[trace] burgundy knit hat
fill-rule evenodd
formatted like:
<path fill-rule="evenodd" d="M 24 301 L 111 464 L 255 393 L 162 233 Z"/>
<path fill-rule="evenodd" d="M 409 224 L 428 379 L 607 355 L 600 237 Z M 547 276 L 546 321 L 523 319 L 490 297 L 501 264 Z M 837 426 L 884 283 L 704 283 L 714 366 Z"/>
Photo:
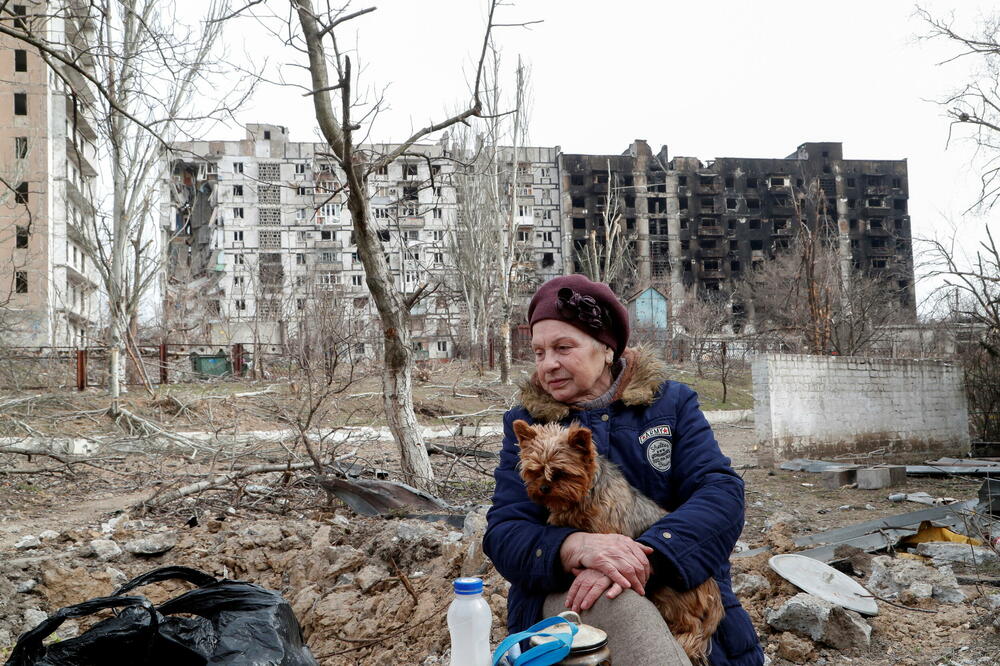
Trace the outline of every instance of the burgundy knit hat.
<path fill-rule="evenodd" d="M 615 353 L 616 360 L 626 348 L 630 333 L 628 313 L 607 284 L 592 281 L 581 274 L 555 277 L 541 285 L 533 297 L 528 308 L 528 318 L 531 328 L 536 322 L 547 319 L 556 319 L 569 324 L 610 347 Z"/>

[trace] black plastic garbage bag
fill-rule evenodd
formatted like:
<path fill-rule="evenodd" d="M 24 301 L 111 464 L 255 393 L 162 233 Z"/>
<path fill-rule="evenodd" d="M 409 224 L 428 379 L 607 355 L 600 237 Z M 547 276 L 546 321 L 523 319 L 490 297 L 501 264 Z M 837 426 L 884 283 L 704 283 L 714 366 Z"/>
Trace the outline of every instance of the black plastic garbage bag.
<path fill-rule="evenodd" d="M 35 628 L 19 637 L 6 666 L 132 666 L 140 664 L 154 666 L 319 666 L 302 639 L 300 627 L 288 603 L 278 594 L 248 582 L 218 579 L 196 569 L 175 566 L 161 568 L 142 575 L 126 583 L 111 596 L 98 598 L 61 609 Z M 81 617 L 109 608 L 122 608 L 115 616 L 103 620 L 78 637 L 47 645 L 42 642 L 68 618 Z M 148 584 L 177 578 L 199 586 L 156 607 L 142 596 L 123 596 L 126 592 Z"/>

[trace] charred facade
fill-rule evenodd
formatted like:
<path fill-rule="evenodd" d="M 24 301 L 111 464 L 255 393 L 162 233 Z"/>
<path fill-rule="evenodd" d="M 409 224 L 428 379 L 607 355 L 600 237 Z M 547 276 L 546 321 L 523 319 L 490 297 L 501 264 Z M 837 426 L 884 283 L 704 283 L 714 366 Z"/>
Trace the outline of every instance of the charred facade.
<path fill-rule="evenodd" d="M 838 249 L 844 266 L 880 277 L 897 296 L 905 313 L 916 314 L 906 160 L 844 160 L 841 143 L 805 143 L 785 159 L 720 158 L 704 163 L 692 157 L 669 157 L 665 145 L 655 155 L 642 140 L 634 142 L 621 156 L 560 154 L 563 211 L 562 220 L 567 272 L 583 270 L 582 253 L 590 237 L 602 238 L 611 194 L 616 191 L 621 202 L 618 208 L 628 234 L 634 267 L 628 279 L 632 286 L 661 286 L 677 304 L 690 294 L 705 296 L 730 289 L 748 270 L 789 246 L 804 223 Z"/>

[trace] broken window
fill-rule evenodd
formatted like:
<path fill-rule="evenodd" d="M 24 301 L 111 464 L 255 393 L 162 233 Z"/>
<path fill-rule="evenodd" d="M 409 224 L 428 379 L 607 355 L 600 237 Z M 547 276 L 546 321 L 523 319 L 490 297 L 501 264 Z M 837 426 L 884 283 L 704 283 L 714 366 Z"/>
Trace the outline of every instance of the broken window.
<path fill-rule="evenodd" d="M 752 211 L 755 210 L 759 210 L 761 206 L 761 203 L 759 199 L 747 199 L 746 201 L 747 205 L 747 209 Z"/>
<path fill-rule="evenodd" d="M 553 266 L 555 262 L 554 259 L 554 253 L 550 252 L 543 253 L 543 256 L 541 265 L 545 268 Z"/>
<path fill-rule="evenodd" d="M 270 140 L 271 138 L 271 131 L 269 130 L 264 130 L 263 135 L 264 133 L 264 139 L 266 140 Z"/>
<path fill-rule="evenodd" d="M 888 263 L 887 259 L 880 257 L 873 257 L 871 260 L 871 264 L 872 268 L 886 268 Z"/>
<path fill-rule="evenodd" d="M 245 258 L 243 254 L 242 253 L 238 253 L 234 255 L 234 263 L 237 265 L 243 265 L 245 262 Z"/>
<path fill-rule="evenodd" d="M 895 219 L 894 222 L 894 227 L 896 231 L 902 231 L 903 229 L 903 220 L 901 219 Z"/>
<path fill-rule="evenodd" d="M 571 186 L 584 186 L 584 177 L 581 175 L 571 175 L 570 182 Z"/>
<path fill-rule="evenodd" d="M 29 201 L 29 187 L 27 182 L 22 182 L 15 188 L 15 203 L 27 205 Z"/>
<path fill-rule="evenodd" d="M 262 162 L 258 164 L 258 176 L 259 180 L 269 182 L 276 182 L 280 180 L 280 165 L 276 162 Z"/>
<path fill-rule="evenodd" d="M 571 206 L 574 208 L 585 208 L 585 201 L 584 197 L 571 197 Z"/>
<path fill-rule="evenodd" d="M 27 115 L 27 93 L 14 93 L 14 115 L 20 115 L 22 116 Z"/>
<path fill-rule="evenodd" d="M 236 287 L 242 287 L 244 283 L 244 276 L 234 276 L 233 279 L 233 286 Z"/>
<path fill-rule="evenodd" d="M 687 184 L 687 177 L 683 175 L 679 176 L 678 177 L 678 185 L 681 187 L 685 187 Z"/>
<path fill-rule="evenodd" d="M 15 293 L 19 293 L 24 294 L 28 293 L 28 280 L 27 271 L 15 271 L 14 287 Z"/>
<path fill-rule="evenodd" d="M 624 198 L 625 206 L 627 208 L 634 208 L 636 200 L 634 196 L 630 195 L 626 195 Z"/>
<path fill-rule="evenodd" d="M 715 249 L 717 246 L 717 239 L 701 239 L 699 242 L 700 247 L 703 249 Z"/>
<path fill-rule="evenodd" d="M 786 228 L 788 219 L 784 218 L 775 218 L 773 221 L 773 227 L 775 231 L 781 230 Z"/>
<path fill-rule="evenodd" d="M 869 187 L 878 187 L 884 185 L 884 180 L 883 176 L 879 175 L 866 175 L 865 178 L 866 185 Z"/>
<path fill-rule="evenodd" d="M 822 172 L 826 174 L 832 173 L 831 172 L 831 167 L 828 165 L 824 165 L 822 168 Z"/>
<path fill-rule="evenodd" d="M 14 53 L 15 57 L 15 72 L 27 72 L 27 54 L 26 50 L 20 49 L 15 49 Z"/>
<path fill-rule="evenodd" d="M 725 177 L 725 187 L 729 189 L 733 188 L 734 186 L 734 177 L 730 175 Z"/>
<path fill-rule="evenodd" d="M 305 265 L 306 263 L 306 257 L 304 253 L 296 253 L 295 258 L 296 256 L 296 265 Z"/>
<path fill-rule="evenodd" d="M 746 188 L 751 189 L 756 189 L 758 186 L 758 179 L 755 177 L 746 177 Z"/>
<path fill-rule="evenodd" d="M 848 199 L 847 205 L 849 209 L 854 209 L 856 206 L 856 199 Z"/>
<path fill-rule="evenodd" d="M 893 210 L 904 211 L 906 210 L 906 199 L 894 199 L 893 204 Z"/>
<path fill-rule="evenodd" d="M 233 186 L 233 197 L 242 197 L 244 193 L 243 190 L 243 185 L 239 184 Z"/>
<path fill-rule="evenodd" d="M 790 242 L 788 238 L 779 238 L 774 241 L 774 249 L 787 249 Z"/>
<path fill-rule="evenodd" d="M 851 239 L 850 244 L 851 248 L 854 249 L 858 249 L 860 246 L 860 240 L 856 238 L 855 239 Z"/>
<path fill-rule="evenodd" d="M 334 232 L 330 230 L 320 230 L 320 240 L 324 241 L 328 241 L 333 240 L 334 236 Z"/>
<path fill-rule="evenodd" d="M 707 210 L 711 211 L 714 210 L 714 199 L 709 197 L 707 198 L 702 198 L 700 202 L 700 206 L 702 210 Z"/>
<path fill-rule="evenodd" d="M 635 218 L 626 218 L 626 230 L 631 231 L 635 230 L 635 225 L 636 221 Z"/>
<path fill-rule="evenodd" d="M 15 247 L 18 249 L 24 249 L 28 248 L 29 236 L 28 228 L 24 226 L 16 226 L 16 240 Z M 74 252 L 77 250 L 74 246 Z"/>
<path fill-rule="evenodd" d="M 403 163 L 403 180 L 416 179 L 418 176 L 418 165 L 414 163 Z"/>
<path fill-rule="evenodd" d="M 574 230 L 586 230 L 586 218 L 573 218 L 572 223 Z"/>
<path fill-rule="evenodd" d="M 761 228 L 761 223 L 760 219 L 756 218 L 751 218 L 748 223 L 748 227 L 752 230 Z"/>
<path fill-rule="evenodd" d="M 390 238 L 390 232 L 387 230 L 379 230 L 377 233 L 378 237 L 381 242 L 385 243 L 389 242 Z"/>
<path fill-rule="evenodd" d="M 375 173 L 379 176 L 388 176 L 388 165 L 383 164 L 378 166 Z"/>
<path fill-rule="evenodd" d="M 738 260 L 731 260 L 730 263 L 730 270 L 732 273 L 736 273 L 740 272 L 741 268 L 741 262 Z"/>
<path fill-rule="evenodd" d="M 678 199 L 679 203 L 679 209 L 682 210 L 687 210 L 688 208 L 688 198 L 686 197 L 681 197 Z"/>
<path fill-rule="evenodd" d="M 893 178 L 892 181 L 892 187 L 895 188 L 900 188 L 901 186 L 901 179 L 899 178 Z"/>
<path fill-rule="evenodd" d="M 769 180 L 770 187 L 774 188 L 779 187 L 783 187 L 786 185 L 786 181 L 785 177 L 771 177 Z"/>
<path fill-rule="evenodd" d="M 699 185 L 703 187 L 712 187 L 715 183 L 715 177 L 711 176 L 701 175 L 699 178 Z"/>
<path fill-rule="evenodd" d="M 27 137 L 14 137 L 15 145 L 14 151 L 15 153 L 15 158 L 20 159 L 26 158 L 28 153 L 28 141 Z"/>
<path fill-rule="evenodd" d="M 883 229 L 883 222 L 882 218 L 874 218 L 870 220 L 870 229 Z"/>
<path fill-rule="evenodd" d="M 246 311 L 246 299 L 234 299 L 234 306 L 237 311 Z"/>
<path fill-rule="evenodd" d="M 738 206 L 737 199 L 733 198 L 726 198 L 726 210 L 736 210 Z"/>
<path fill-rule="evenodd" d="M 688 218 L 681 218 L 680 223 L 680 230 L 684 230 L 688 229 L 689 222 Z"/>
<path fill-rule="evenodd" d="M 244 173 L 244 164 L 241 162 L 233 162 L 233 172 L 240 174 Z"/>
<path fill-rule="evenodd" d="M 681 250 L 684 251 L 688 251 L 690 246 L 690 242 L 687 240 L 682 240 L 681 243 Z"/>
<path fill-rule="evenodd" d="M 856 179 L 852 177 L 850 177 L 846 179 L 846 186 L 850 188 L 854 188 L 856 185 Z"/>
<path fill-rule="evenodd" d="M 763 250 L 763 240 L 759 239 L 751 239 L 750 244 L 751 250 Z"/>
<path fill-rule="evenodd" d="M 716 259 L 707 259 L 703 261 L 703 270 L 708 271 L 715 271 L 719 270 L 719 261 Z"/>
<path fill-rule="evenodd" d="M 870 238 L 870 246 L 873 248 L 882 248 L 886 247 L 887 239 L 883 237 Z"/>
<path fill-rule="evenodd" d="M 850 219 L 849 222 L 849 229 L 855 232 L 858 228 L 858 220 L 856 219 Z"/>
<path fill-rule="evenodd" d="M 244 209 L 241 207 L 233 207 L 233 217 L 236 219 L 240 219 L 244 218 Z"/>

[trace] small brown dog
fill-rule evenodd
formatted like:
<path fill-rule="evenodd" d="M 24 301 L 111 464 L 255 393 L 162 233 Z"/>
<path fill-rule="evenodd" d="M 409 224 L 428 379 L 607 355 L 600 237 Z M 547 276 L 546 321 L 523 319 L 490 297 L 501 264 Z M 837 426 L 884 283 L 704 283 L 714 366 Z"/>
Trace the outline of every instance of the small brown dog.
<path fill-rule="evenodd" d="M 592 533 L 616 533 L 636 538 L 667 513 L 650 499 L 636 491 L 626 480 L 617 466 L 598 455 L 589 430 L 574 423 L 568 428 L 555 424 L 532 426 L 521 419 L 512 424 L 520 446 L 520 474 L 525 483 L 529 498 L 550 510 L 548 524 L 573 527 Z M 719 588 L 715 580 L 711 577 L 698 587 L 682 593 L 664 586 L 650 592 L 649 597 L 692 662 L 706 663 L 710 640 L 724 614 Z"/>

